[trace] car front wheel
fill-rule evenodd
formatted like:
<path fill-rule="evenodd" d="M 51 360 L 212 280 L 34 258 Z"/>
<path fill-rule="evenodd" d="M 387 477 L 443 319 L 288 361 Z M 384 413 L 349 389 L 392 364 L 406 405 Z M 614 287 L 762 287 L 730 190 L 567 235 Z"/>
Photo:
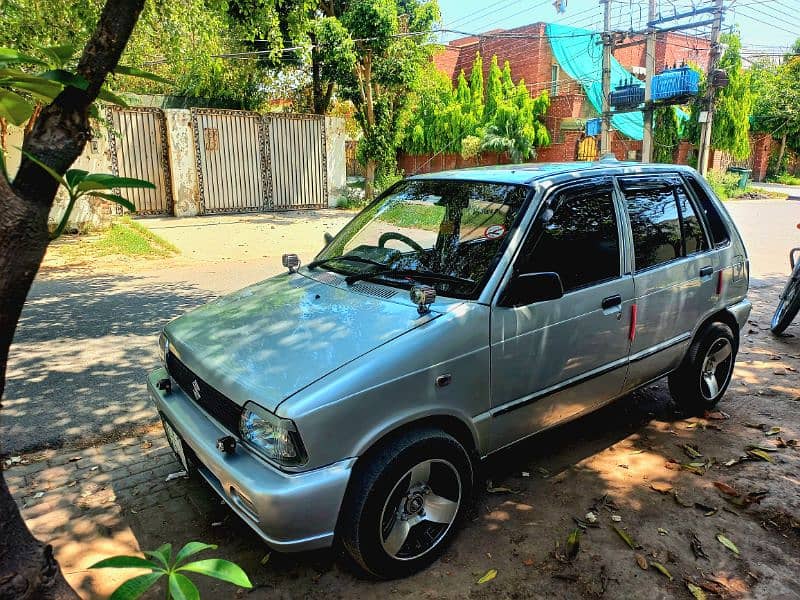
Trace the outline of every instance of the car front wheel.
<path fill-rule="evenodd" d="M 379 449 L 364 457 L 357 467 L 342 508 L 338 534 L 342 545 L 357 566 L 374 576 L 386 579 L 405 576 L 428 566 L 440 556 L 455 533 L 472 492 L 474 478 L 472 464 L 468 453 L 457 440 L 443 431 L 426 429 L 406 432 L 383 444 Z"/>

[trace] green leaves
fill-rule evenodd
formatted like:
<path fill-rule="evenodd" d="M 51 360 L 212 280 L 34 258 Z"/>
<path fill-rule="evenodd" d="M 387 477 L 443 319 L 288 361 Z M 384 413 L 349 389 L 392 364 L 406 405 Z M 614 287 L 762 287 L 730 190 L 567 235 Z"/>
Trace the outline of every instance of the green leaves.
<path fill-rule="evenodd" d="M 113 72 L 116 74 L 131 76 L 149 80 L 156 82 L 172 85 L 171 81 L 156 74 L 133 67 L 122 65 L 117 65 Z"/>
<path fill-rule="evenodd" d="M 174 600 L 199 600 L 199 592 L 196 586 L 185 576 L 179 573 L 171 573 L 169 577 L 169 590 Z"/>
<path fill-rule="evenodd" d="M 175 559 L 175 565 L 179 564 L 188 557 L 207 549 L 217 549 L 217 545 L 209 544 L 194 541 L 186 544 L 178 553 Z"/>
<path fill-rule="evenodd" d="M 120 177 L 110 174 L 95 173 L 91 174 L 81 169 L 69 169 L 63 178 L 53 169 L 24 150 L 20 149 L 23 155 L 41 168 L 58 182 L 66 191 L 69 197 L 69 202 L 60 222 L 50 238 L 55 239 L 63 232 L 75 203 L 79 198 L 85 195 L 93 195 L 118 204 L 135 213 L 136 207 L 132 202 L 120 195 L 106 191 L 121 188 L 155 189 L 155 185 L 148 181 L 134 178 Z M 165 545 L 153 553 L 163 563 L 169 562 L 171 551 L 171 546 Z"/>
<path fill-rule="evenodd" d="M 136 600 L 158 581 L 165 573 L 159 572 L 137 576 L 122 583 L 112 594 L 109 600 Z"/>
<path fill-rule="evenodd" d="M 30 55 L 21 53 L 14 49 L 2 47 L 0 47 L 0 63 L 5 64 L 13 64 L 24 63 L 31 64 L 46 65 L 45 62 Z"/>
<path fill-rule="evenodd" d="M 144 554 L 154 560 L 133 556 L 118 556 L 102 560 L 94 564 L 88 568 L 125 568 L 150 569 L 151 573 L 135 577 L 121 584 L 111 596 L 111 600 L 134 600 L 138 598 L 157 582 L 162 576 L 167 575 L 167 598 L 175 600 L 199 600 L 200 594 L 194 583 L 180 571 L 198 573 L 245 588 L 252 588 L 252 584 L 244 571 L 237 564 L 221 559 L 206 559 L 179 566 L 186 558 L 208 549 L 217 549 L 216 545 L 193 541 L 183 546 L 173 559 L 171 544 L 165 544 L 153 551 L 145 551 Z"/>
<path fill-rule="evenodd" d="M 237 585 L 241 587 L 250 588 L 252 585 L 245 572 L 237 565 L 229 561 L 221 559 L 207 559 L 187 564 L 177 569 L 179 571 L 188 571 L 198 573 Z"/>
<path fill-rule="evenodd" d="M 0 88 L 0 117 L 14 125 L 22 125 L 32 115 L 33 107 L 23 97 L 11 91 Z"/>
<path fill-rule="evenodd" d="M 136 568 L 157 570 L 161 568 L 150 560 L 134 556 L 116 556 L 106 559 L 104 559 L 90 566 L 89 568 Z"/>

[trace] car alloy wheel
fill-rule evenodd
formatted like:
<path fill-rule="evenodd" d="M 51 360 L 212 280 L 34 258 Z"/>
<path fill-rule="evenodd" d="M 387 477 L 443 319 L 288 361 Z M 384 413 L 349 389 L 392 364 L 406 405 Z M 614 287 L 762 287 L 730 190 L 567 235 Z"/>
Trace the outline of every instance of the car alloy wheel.
<path fill-rule="evenodd" d="M 431 551 L 444 539 L 456 518 L 462 501 L 462 483 L 458 471 L 450 462 L 440 459 L 432 459 L 421 462 L 405 473 L 395 485 L 385 501 L 380 520 L 380 538 L 384 551 L 394 559 L 406 561 L 417 559 Z"/>
<path fill-rule="evenodd" d="M 703 361 L 701 372 L 701 392 L 706 400 L 713 401 L 720 395 L 730 377 L 733 365 L 733 349 L 729 340 L 725 338 L 718 338 L 710 346 Z"/>

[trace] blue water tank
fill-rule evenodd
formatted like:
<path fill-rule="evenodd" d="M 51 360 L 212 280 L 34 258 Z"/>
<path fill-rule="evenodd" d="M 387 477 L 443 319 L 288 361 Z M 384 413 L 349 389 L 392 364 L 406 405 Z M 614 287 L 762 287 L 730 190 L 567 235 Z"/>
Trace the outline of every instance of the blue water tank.
<path fill-rule="evenodd" d="M 667 70 L 659 74 L 654 76 L 652 80 L 652 98 L 654 101 L 698 95 L 700 77 L 699 73 L 688 67 L 681 67 Z"/>
<path fill-rule="evenodd" d="M 609 94 L 609 102 L 612 107 L 619 109 L 635 108 L 644 102 L 644 95 L 645 89 L 643 85 L 639 84 L 628 84 L 619 86 Z"/>

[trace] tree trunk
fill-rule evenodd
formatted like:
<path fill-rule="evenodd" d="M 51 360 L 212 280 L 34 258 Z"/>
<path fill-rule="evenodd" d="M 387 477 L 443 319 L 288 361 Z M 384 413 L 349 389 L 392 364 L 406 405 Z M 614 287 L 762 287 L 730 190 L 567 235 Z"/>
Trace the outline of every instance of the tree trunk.
<path fill-rule="evenodd" d="M 776 170 L 775 174 L 778 175 L 782 174 L 782 166 L 783 160 L 785 153 L 787 141 L 787 134 L 785 131 L 782 136 L 777 159 Z"/>
<path fill-rule="evenodd" d="M 369 202 L 374 198 L 374 185 L 376 166 L 376 161 L 370 157 L 366 162 L 365 169 L 365 200 Z"/>
<path fill-rule="evenodd" d="M 25 150 L 58 172 L 63 174 L 81 153 L 90 135 L 88 110 L 96 98 L 107 76 L 116 66 L 144 4 L 144 0 L 107 0 L 96 29 L 83 51 L 76 71 L 89 83 L 86 90 L 68 86 L 50 105 L 43 108 L 23 144 Z M 9 350 L 24 302 L 43 258 L 48 244 L 47 220 L 58 186 L 57 182 L 35 163 L 24 157 L 12 187 L 4 177 L 0 177 L 0 326 L 0 399 L 3 395 Z M 45 600 L 77 597 L 63 578 L 50 546 L 42 544 L 33 537 L 22 518 L 3 477 L 0 472 L 0 599 L 30 599 Z"/>
<path fill-rule="evenodd" d="M 312 98 L 313 110 L 315 114 L 325 114 L 325 108 L 323 105 L 323 87 L 321 77 L 321 63 L 316 41 L 316 37 L 313 33 L 309 33 L 309 40 L 312 46 L 311 56 L 312 68 Z"/>

